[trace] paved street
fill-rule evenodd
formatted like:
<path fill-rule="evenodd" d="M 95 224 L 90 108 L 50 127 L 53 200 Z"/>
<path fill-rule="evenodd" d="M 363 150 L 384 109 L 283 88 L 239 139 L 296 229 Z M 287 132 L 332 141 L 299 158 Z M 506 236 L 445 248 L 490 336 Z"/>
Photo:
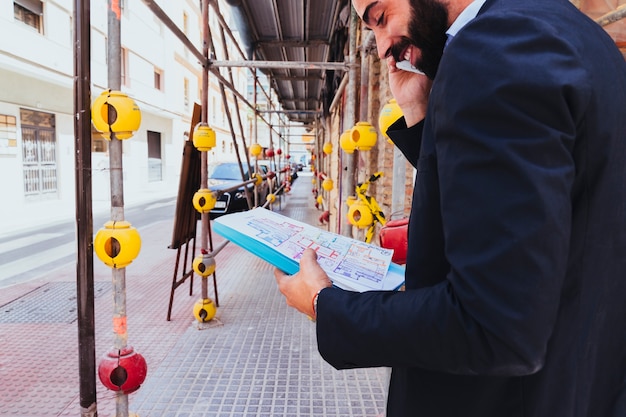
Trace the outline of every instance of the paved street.
<path fill-rule="evenodd" d="M 47 224 L 43 222 L 34 227 L 0 236 L 0 289 L 8 286 L 38 278 L 42 275 L 46 275 L 50 270 L 69 263 L 75 264 L 77 246 L 75 236 L 76 223 L 71 217 L 66 220 Z M 140 232 L 158 222 L 172 219 L 175 211 L 176 198 L 173 196 L 149 202 L 135 204 L 125 209 L 125 218 Z M 93 215 L 94 234 L 110 219 L 109 210 Z"/>
<path fill-rule="evenodd" d="M 172 234 L 172 219 L 163 219 L 148 225 L 141 231 L 143 245 L 140 255 L 126 270 L 129 342 L 148 362 L 148 376 L 141 388 L 130 396 L 130 411 L 143 417 L 258 416 L 375 416 L 384 411 L 386 370 L 381 369 L 336 371 L 322 360 L 317 351 L 314 324 L 287 306 L 276 288 L 271 266 L 230 243 L 216 258 L 216 272 L 220 305 L 214 324 L 201 331 L 192 315 L 192 306 L 200 295 L 200 281 L 196 276 L 191 297 L 187 283 L 178 288 L 175 295 L 171 321 L 165 321 L 177 251 L 168 248 Z M 1 288 L 0 295 L 0 417 L 38 416 L 79 416 L 75 271 L 75 263 L 66 263 L 56 268 L 48 266 L 40 277 L 22 284 Z M 98 359 L 111 348 L 113 341 L 111 320 L 112 312 L 111 271 L 96 258 L 94 262 L 95 275 L 96 349 Z M 294 184 L 292 191 L 280 205 L 281 213 L 316 225 L 320 212 L 314 209 L 310 178 L 304 174 Z M 98 416 L 115 415 L 115 394 L 103 387 L 98 380 Z M 222 241 L 214 235 L 214 245 Z M 209 293 L 213 299 L 212 284 Z"/>

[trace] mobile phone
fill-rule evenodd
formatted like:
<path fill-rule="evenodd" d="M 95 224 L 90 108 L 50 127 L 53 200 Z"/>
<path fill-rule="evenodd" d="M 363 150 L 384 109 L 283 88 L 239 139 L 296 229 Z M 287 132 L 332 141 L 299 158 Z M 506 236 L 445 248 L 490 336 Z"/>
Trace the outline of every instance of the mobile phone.
<path fill-rule="evenodd" d="M 421 71 L 411 64 L 409 60 L 405 60 L 396 63 L 396 67 L 399 69 L 423 75 L 425 75 L 425 73 Z"/>

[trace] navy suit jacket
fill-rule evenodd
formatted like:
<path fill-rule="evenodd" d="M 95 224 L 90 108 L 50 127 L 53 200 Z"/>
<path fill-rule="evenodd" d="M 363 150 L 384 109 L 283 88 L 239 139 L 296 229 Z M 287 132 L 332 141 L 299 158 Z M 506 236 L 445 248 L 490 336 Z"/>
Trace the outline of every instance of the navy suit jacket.
<path fill-rule="evenodd" d="M 405 291 L 353 293 L 335 288 L 323 289 L 318 298 L 317 338 L 320 354 L 335 368 L 393 366 L 387 416 L 436 417 L 626 417 L 626 64 L 608 34 L 565 0 L 487 0 L 477 17 L 463 28 L 447 46 L 432 88 L 426 120 L 408 129 L 401 120 L 388 130 L 390 136 L 417 170 L 411 211 Z"/>

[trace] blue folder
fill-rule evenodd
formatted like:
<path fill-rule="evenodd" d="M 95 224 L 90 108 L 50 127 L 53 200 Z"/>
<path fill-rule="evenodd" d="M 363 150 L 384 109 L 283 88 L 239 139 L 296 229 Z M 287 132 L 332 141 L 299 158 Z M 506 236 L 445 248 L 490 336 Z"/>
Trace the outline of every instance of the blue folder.
<path fill-rule="evenodd" d="M 299 262 L 281 253 L 268 244 L 258 240 L 251 236 L 232 226 L 232 224 L 241 224 L 245 222 L 247 217 L 246 212 L 242 212 L 221 216 L 213 221 L 212 228 L 215 232 L 232 242 L 276 267 L 288 274 L 296 274 L 299 270 Z M 393 263 L 391 263 L 384 279 L 382 289 L 385 290 L 398 290 L 404 283 L 404 276 L 405 270 L 403 266 Z M 348 283 L 340 282 L 330 274 L 329 275 L 335 286 L 349 290 L 358 291 L 364 291 L 368 289 L 357 284 L 353 285 Z M 282 216 L 274 212 L 267 213 L 267 209 L 257 208 L 256 210 L 265 210 L 264 215 Z M 288 218 L 289 223 L 300 224 L 306 227 L 313 227 Z"/>

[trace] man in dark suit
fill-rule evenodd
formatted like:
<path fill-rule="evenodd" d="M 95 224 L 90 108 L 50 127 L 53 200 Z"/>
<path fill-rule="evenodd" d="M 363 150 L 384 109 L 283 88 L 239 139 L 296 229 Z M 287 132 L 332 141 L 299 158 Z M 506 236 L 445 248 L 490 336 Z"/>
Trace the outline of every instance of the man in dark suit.
<path fill-rule="evenodd" d="M 387 416 L 465 417 L 626 417 L 626 64 L 607 33 L 565 0 L 352 0 L 357 12 L 374 32 L 380 57 L 387 60 L 391 89 L 405 116 L 387 132 L 417 170 L 410 222 L 405 291 L 353 293 L 332 287 L 310 251 L 303 256 L 300 273 L 289 277 L 276 270 L 276 279 L 289 305 L 316 317 L 318 348 L 323 357 L 336 368 L 392 366 Z M 406 59 L 427 75 L 401 71 L 395 63 Z"/>

